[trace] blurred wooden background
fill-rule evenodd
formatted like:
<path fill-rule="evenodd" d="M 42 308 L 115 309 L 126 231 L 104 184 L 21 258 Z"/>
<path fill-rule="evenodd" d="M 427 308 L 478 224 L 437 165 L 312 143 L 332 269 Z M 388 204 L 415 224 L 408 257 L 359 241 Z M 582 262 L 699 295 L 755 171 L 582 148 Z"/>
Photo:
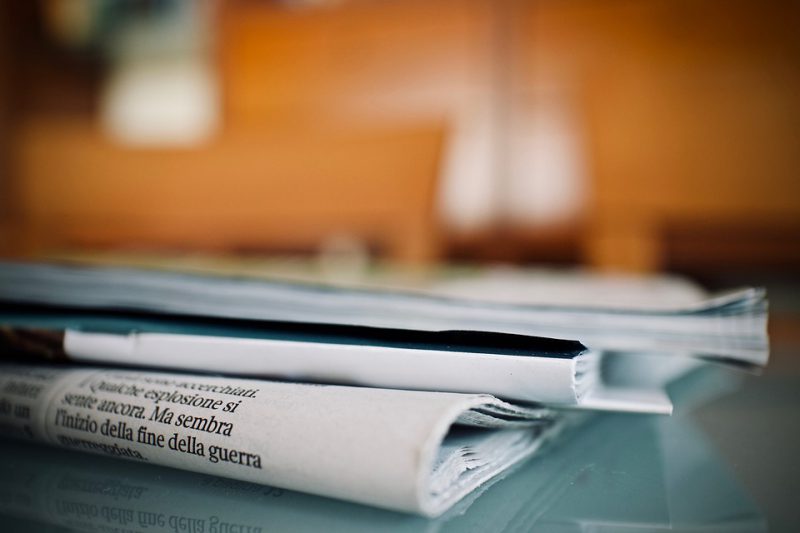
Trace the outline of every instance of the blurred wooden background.
<path fill-rule="evenodd" d="M 354 235 L 388 258 L 416 262 L 444 259 L 580 262 L 604 268 L 636 271 L 738 264 L 800 267 L 800 45 L 798 4 L 711 0 L 501 1 L 476 0 L 319 2 L 315 5 L 234 0 L 217 4 L 214 61 L 221 85 L 222 125 L 208 141 L 187 148 L 131 147 L 107 138 L 98 126 L 97 100 L 106 67 L 103 61 L 64 52 L 48 41 L 36 3 L 2 6 L 0 24 L 0 170 L 2 174 L 2 244 L 5 254 L 36 253 L 53 249 L 132 248 L 270 251 L 312 250 L 331 235 Z"/>

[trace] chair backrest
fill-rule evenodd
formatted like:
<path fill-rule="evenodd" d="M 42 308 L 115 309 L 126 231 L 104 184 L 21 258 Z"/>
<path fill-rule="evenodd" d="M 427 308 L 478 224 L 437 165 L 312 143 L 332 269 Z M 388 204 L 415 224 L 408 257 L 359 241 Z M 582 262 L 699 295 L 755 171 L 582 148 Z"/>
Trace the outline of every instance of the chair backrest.
<path fill-rule="evenodd" d="M 373 129 L 352 127 L 309 132 L 275 126 L 266 131 L 236 130 L 198 149 L 152 149 L 130 148 L 110 143 L 87 124 L 73 121 L 48 123 L 29 122 L 20 134 L 15 188 L 22 228 L 37 248 L 79 246 L 202 249 L 296 250 L 313 248 L 333 234 L 347 234 L 361 239 L 398 260 L 426 260 L 436 255 L 436 224 L 433 205 L 443 134 L 441 125 Z"/>

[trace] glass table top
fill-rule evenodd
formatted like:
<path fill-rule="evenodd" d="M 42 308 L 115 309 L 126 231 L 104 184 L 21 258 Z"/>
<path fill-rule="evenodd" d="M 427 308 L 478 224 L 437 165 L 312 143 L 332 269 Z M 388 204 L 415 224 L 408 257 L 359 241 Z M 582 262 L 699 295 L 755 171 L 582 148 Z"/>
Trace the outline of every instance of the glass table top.
<path fill-rule="evenodd" d="M 444 516 L 431 520 L 284 490 L 12 441 L 0 440 L 0 517 L 3 531 L 162 531 L 196 533 L 236 533 L 266 531 L 353 532 L 382 530 L 407 532 L 572 531 L 794 531 L 800 520 L 798 492 L 800 440 L 800 374 L 785 372 L 758 375 L 710 364 L 673 385 L 670 391 L 677 408 L 672 417 L 613 414 L 593 416 L 542 453 L 467 498 Z"/>

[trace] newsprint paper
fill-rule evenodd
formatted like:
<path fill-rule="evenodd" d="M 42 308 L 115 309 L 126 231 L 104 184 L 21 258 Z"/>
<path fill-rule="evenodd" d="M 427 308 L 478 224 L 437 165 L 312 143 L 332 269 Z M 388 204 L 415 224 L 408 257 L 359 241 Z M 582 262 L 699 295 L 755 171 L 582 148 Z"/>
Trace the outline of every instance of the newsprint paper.
<path fill-rule="evenodd" d="M 534 452 L 564 426 L 565 417 L 545 408 L 515 406 L 485 395 L 411 391 L 295 383 L 70 366 L 34 366 L 3 364 L 0 368 L 0 433 L 71 449 L 242 480 L 430 516 L 438 516 L 477 487 Z"/>

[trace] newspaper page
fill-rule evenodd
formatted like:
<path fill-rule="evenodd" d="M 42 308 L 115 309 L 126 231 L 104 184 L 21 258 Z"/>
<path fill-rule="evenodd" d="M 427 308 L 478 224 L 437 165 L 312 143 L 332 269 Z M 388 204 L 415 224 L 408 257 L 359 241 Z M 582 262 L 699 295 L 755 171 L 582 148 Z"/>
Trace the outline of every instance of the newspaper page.
<path fill-rule="evenodd" d="M 564 425 L 564 418 L 545 408 L 514 406 L 485 395 L 411 391 L 295 383 L 85 367 L 3 364 L 0 368 L 0 434 L 11 435 L 66 448 L 300 491 L 435 517 L 491 478 L 533 453 Z"/>
<path fill-rule="evenodd" d="M 119 309 L 200 317 L 207 317 L 427 331 L 454 330 L 492 332 L 578 340 L 593 350 L 636 352 L 648 351 L 662 354 L 693 355 L 764 366 L 770 357 L 767 331 L 768 301 L 764 288 L 747 287 L 695 299 L 681 299 L 670 304 L 655 303 L 645 307 L 629 299 L 630 307 L 609 306 L 604 299 L 593 306 L 577 306 L 480 300 L 414 292 L 362 290 L 331 286 L 285 283 L 256 279 L 193 275 L 131 269 L 0 262 L 0 299 L 20 303 L 53 305 L 87 309 Z M 647 292 L 652 298 L 661 293 Z"/>

